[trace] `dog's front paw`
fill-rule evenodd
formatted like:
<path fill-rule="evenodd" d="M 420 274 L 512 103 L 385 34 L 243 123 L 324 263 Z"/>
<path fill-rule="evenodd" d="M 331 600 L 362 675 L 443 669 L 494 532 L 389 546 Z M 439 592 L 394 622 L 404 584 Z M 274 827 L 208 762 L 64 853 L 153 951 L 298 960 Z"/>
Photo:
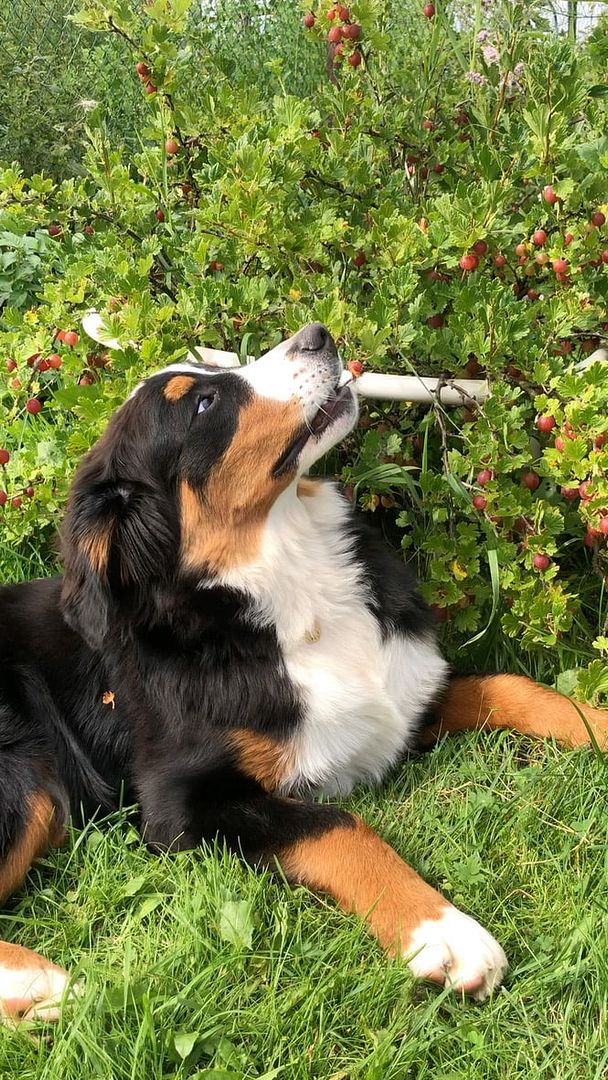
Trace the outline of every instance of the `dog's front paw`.
<path fill-rule="evenodd" d="M 77 985 L 70 987 L 70 978 L 67 972 L 38 954 L 19 945 L 1 941 L 0 946 L 0 1022 L 16 1027 L 20 1022 L 33 1020 L 54 1021 L 59 1019 L 62 1002 L 80 991 Z"/>
<path fill-rule="evenodd" d="M 479 1001 L 486 999 L 503 981 L 508 965 L 504 951 L 498 943 L 477 921 L 447 904 L 439 918 L 422 922 L 413 931 L 404 954 L 408 959 L 409 967 L 418 978 L 431 980 L 467 993 Z"/>

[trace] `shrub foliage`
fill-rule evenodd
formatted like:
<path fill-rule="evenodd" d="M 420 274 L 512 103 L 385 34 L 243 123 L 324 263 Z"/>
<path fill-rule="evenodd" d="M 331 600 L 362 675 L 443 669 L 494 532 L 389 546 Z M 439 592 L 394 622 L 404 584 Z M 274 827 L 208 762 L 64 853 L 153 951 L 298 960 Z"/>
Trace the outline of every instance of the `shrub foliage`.
<path fill-rule="evenodd" d="M 52 539 L 73 466 L 142 373 L 176 360 L 197 342 L 256 355 L 313 318 L 327 323 L 347 359 L 362 360 L 370 370 L 489 379 L 492 397 L 476 409 L 367 404 L 359 431 L 331 462 L 362 508 L 382 519 L 390 538 L 419 563 L 426 596 L 444 620 L 447 646 L 461 663 L 492 664 L 512 639 L 539 670 L 570 669 L 583 659 L 578 691 L 591 697 L 608 688 L 602 658 L 608 645 L 604 583 L 608 559 L 608 370 L 603 362 L 583 363 L 605 340 L 608 282 L 606 63 L 608 46 L 602 26 L 581 49 L 547 32 L 531 3 L 495 4 L 482 24 L 479 6 L 456 22 L 445 5 L 359 0 L 345 7 L 320 0 L 296 13 L 313 69 L 329 45 L 328 70 L 308 96 L 291 94 L 279 59 L 267 61 L 267 83 L 237 76 L 214 53 L 212 33 L 189 33 L 189 0 L 157 0 L 140 8 L 127 0 L 87 0 L 76 18 L 88 31 L 118 35 L 139 65 L 144 121 L 135 153 L 118 146 L 100 114 L 91 114 L 84 176 L 59 183 L 6 166 L 0 177 L 1 444 L 11 455 L 2 472 L 2 559 L 9 573 L 20 574 L 34 549 L 52 555 Z M 103 313 L 124 350 L 105 351 L 82 334 L 80 318 L 91 306 Z M 81 335 L 75 345 L 60 339 L 70 329 Z"/>

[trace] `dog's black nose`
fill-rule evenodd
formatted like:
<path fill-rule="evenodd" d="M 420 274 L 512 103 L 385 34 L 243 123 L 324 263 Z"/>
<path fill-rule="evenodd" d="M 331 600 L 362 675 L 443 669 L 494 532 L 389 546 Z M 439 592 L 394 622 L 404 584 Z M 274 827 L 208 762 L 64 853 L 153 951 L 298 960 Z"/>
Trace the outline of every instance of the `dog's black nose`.
<path fill-rule="evenodd" d="M 326 328 L 323 324 L 316 322 L 308 325 L 301 330 L 293 339 L 291 347 L 294 351 L 300 351 L 313 353 L 323 351 L 331 342 L 331 336 Z"/>

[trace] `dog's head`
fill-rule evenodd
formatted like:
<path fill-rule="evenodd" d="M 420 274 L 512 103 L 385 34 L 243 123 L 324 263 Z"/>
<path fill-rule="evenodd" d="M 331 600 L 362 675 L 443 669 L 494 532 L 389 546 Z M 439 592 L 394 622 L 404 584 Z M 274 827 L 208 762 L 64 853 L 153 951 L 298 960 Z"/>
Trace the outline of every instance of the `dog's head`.
<path fill-rule="evenodd" d="M 353 427 L 357 414 L 356 399 L 349 385 L 339 387 L 342 365 L 331 335 L 321 324 L 311 324 L 251 365 L 237 369 L 218 369 L 191 364 L 175 365 L 146 379 L 116 414 L 79 469 L 72 487 L 63 534 L 65 573 L 62 603 L 67 620 L 95 647 L 101 646 L 107 630 L 111 597 L 147 589 L 178 576 L 200 580 L 255 561 L 272 508 L 278 499 L 310 466 Z"/>

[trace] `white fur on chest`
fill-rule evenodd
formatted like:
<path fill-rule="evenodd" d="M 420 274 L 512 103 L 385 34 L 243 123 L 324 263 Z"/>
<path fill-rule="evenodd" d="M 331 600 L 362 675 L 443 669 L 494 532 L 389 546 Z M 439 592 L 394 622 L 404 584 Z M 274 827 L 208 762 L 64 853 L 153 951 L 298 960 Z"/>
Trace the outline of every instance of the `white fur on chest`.
<path fill-rule="evenodd" d="M 244 588 L 253 597 L 252 616 L 261 625 L 274 624 L 287 671 L 304 704 L 304 721 L 292 744 L 294 767 L 281 786 L 286 793 L 311 788 L 329 794 L 348 793 L 358 781 L 378 781 L 411 744 L 419 716 L 445 680 L 447 667 L 431 637 L 427 641 L 395 634 L 383 642 L 378 623 L 365 603 L 367 587 L 353 552 L 347 525 L 349 509 L 332 485 L 322 485 L 316 496 L 297 498 L 292 488 L 278 500 L 270 515 L 260 558 L 255 565 L 230 573 L 229 584 Z"/>

